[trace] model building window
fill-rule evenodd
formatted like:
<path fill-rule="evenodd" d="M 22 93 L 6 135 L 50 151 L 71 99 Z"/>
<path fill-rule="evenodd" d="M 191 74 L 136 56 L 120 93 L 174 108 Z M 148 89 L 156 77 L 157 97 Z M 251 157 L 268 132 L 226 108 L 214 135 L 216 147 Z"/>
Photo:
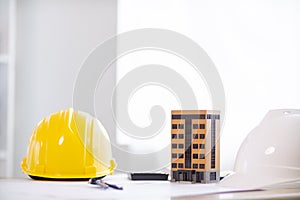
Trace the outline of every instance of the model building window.
<path fill-rule="evenodd" d="M 179 129 L 184 129 L 184 124 L 179 124 Z"/>
<path fill-rule="evenodd" d="M 172 129 L 177 129 L 177 124 L 172 124 Z"/>
<path fill-rule="evenodd" d="M 193 134 L 193 139 L 198 139 L 198 134 Z"/>
<path fill-rule="evenodd" d="M 177 134 L 172 134 L 172 139 L 177 139 Z"/>
<path fill-rule="evenodd" d="M 198 154 L 193 154 L 193 159 L 197 159 L 198 158 Z"/>
<path fill-rule="evenodd" d="M 200 134 L 200 139 L 205 139 L 205 134 Z"/>
<path fill-rule="evenodd" d="M 200 154 L 200 159 L 205 159 L 205 154 Z"/>
<path fill-rule="evenodd" d="M 198 124 L 193 124 L 193 129 L 198 129 Z"/>
<path fill-rule="evenodd" d="M 205 144 L 200 144 L 199 147 L 200 145 L 200 149 L 205 149 Z"/>
<path fill-rule="evenodd" d="M 200 164 L 199 167 L 200 169 L 204 169 L 205 168 L 205 164 Z"/>
<path fill-rule="evenodd" d="M 193 168 L 196 169 L 198 168 L 198 164 L 193 164 Z"/>
<path fill-rule="evenodd" d="M 205 115 L 203 114 L 201 114 L 200 117 L 200 119 L 205 119 Z"/>
<path fill-rule="evenodd" d="M 178 166 L 178 168 L 183 168 L 183 163 L 179 163 Z"/>
<path fill-rule="evenodd" d="M 200 124 L 200 129 L 205 129 L 205 124 Z"/>
<path fill-rule="evenodd" d="M 216 172 L 211 172 L 210 175 L 210 180 L 216 180 Z"/>
<path fill-rule="evenodd" d="M 178 147 L 178 148 L 183 149 L 184 147 L 184 145 L 183 144 L 179 144 Z"/>
<path fill-rule="evenodd" d="M 198 144 L 193 144 L 193 149 L 198 149 Z"/>
<path fill-rule="evenodd" d="M 220 119 L 220 115 L 216 115 L 215 118 L 216 119 L 220 120 L 218 119 Z"/>
<path fill-rule="evenodd" d="M 177 154 L 172 154 L 172 158 L 177 158 Z"/>
<path fill-rule="evenodd" d="M 180 158 L 184 158 L 184 154 L 178 154 L 179 159 Z"/>
<path fill-rule="evenodd" d="M 207 119 L 211 119 L 211 114 L 208 114 L 207 117 Z"/>
<path fill-rule="evenodd" d="M 177 163 L 172 163 L 172 168 L 177 168 Z"/>
<path fill-rule="evenodd" d="M 172 148 L 175 149 L 177 148 L 177 144 L 172 144 Z"/>
<path fill-rule="evenodd" d="M 184 138 L 184 134 L 179 134 L 179 139 L 183 139 Z"/>

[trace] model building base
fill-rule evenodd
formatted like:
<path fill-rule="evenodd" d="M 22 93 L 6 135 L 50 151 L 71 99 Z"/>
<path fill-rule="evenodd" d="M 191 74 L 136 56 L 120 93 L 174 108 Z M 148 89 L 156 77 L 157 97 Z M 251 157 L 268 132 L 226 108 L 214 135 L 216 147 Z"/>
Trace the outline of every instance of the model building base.
<path fill-rule="evenodd" d="M 219 181 L 220 181 L 220 171 L 204 171 L 186 170 L 177 170 L 179 171 L 174 171 L 170 174 L 172 175 L 171 180 L 173 182 L 177 182 L 186 181 L 194 183 L 215 183 Z"/>

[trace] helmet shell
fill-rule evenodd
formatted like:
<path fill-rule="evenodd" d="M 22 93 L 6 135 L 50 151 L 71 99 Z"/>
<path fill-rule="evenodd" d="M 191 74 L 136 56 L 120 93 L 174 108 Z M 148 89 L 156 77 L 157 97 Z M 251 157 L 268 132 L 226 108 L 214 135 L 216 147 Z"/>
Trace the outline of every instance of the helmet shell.
<path fill-rule="evenodd" d="M 113 173 L 115 166 L 114 160 L 112 159 L 111 144 L 107 132 L 101 123 L 95 118 L 84 112 L 75 111 L 71 108 L 67 110 L 56 112 L 45 118 L 36 126 L 32 133 L 27 150 L 27 157 L 23 158 L 21 165 L 22 170 L 29 175 L 35 177 L 61 179 L 76 179 L 96 177 L 101 177 Z"/>
<path fill-rule="evenodd" d="M 238 152 L 235 163 L 234 169 L 234 173 L 220 182 L 220 185 L 234 187 L 249 187 L 254 188 L 268 186 L 275 184 L 299 180 L 300 178 L 300 110 L 292 109 L 285 110 L 273 110 L 268 113 L 260 124 L 256 128 L 252 130 L 243 142 Z"/>

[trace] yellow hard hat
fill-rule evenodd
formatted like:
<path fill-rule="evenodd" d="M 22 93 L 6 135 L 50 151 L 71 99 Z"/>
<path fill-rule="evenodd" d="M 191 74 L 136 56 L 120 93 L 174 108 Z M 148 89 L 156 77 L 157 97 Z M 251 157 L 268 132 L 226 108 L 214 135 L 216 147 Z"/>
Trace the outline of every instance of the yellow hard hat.
<path fill-rule="evenodd" d="M 27 157 L 23 158 L 21 165 L 23 172 L 27 173 L 30 177 L 38 179 L 85 179 L 95 177 L 102 177 L 112 173 L 115 167 L 115 163 L 112 156 L 110 140 L 106 131 L 102 124 L 95 118 L 86 113 L 79 111 L 75 111 L 71 108 L 67 110 L 56 112 L 45 118 L 34 129 L 29 142 L 27 153 Z"/>

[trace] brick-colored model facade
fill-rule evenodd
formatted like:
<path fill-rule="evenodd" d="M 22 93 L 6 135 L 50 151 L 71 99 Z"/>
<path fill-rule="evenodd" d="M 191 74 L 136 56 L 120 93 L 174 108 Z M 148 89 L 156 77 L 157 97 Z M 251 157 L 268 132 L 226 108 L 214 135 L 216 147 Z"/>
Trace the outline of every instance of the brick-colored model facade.
<path fill-rule="evenodd" d="M 219 140 L 220 132 L 220 112 L 211 110 L 172 110 L 171 131 L 171 177 L 171 181 L 186 181 L 208 183 L 216 182 L 220 180 L 220 144 Z"/>

